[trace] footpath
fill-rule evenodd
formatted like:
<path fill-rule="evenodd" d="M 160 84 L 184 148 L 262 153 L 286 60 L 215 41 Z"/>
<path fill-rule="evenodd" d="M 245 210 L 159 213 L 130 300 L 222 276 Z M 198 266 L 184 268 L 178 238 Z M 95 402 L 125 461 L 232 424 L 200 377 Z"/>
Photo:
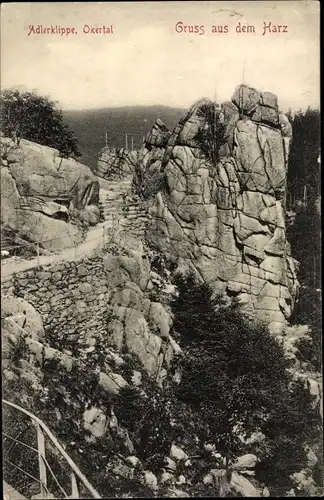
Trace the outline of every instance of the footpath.
<path fill-rule="evenodd" d="M 125 229 L 134 230 L 138 233 L 144 230 L 147 219 L 145 211 L 136 201 L 130 201 L 130 192 L 132 180 L 131 176 L 120 180 L 107 181 L 100 179 L 100 201 L 103 207 L 105 221 L 97 225 L 89 230 L 86 235 L 85 240 L 75 247 L 64 249 L 57 253 L 49 255 L 41 255 L 34 258 L 28 259 L 20 257 L 9 257 L 1 261 L 1 280 L 4 280 L 13 274 L 37 267 L 50 265 L 62 261 L 77 261 L 91 255 L 94 251 L 99 250 L 108 242 L 109 235 L 116 226 Z"/>

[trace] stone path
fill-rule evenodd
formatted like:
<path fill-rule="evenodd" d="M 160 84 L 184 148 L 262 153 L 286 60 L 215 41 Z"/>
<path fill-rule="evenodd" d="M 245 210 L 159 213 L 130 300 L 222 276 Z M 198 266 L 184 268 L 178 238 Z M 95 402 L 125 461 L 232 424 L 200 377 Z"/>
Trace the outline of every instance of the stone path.
<path fill-rule="evenodd" d="M 40 266 L 46 266 L 61 261 L 78 261 L 91 254 L 96 250 L 101 249 L 107 242 L 107 236 L 116 223 L 121 229 L 129 229 L 134 233 L 138 233 L 144 230 L 147 218 L 144 208 L 140 207 L 137 201 L 131 201 L 129 196 L 132 180 L 131 176 L 124 179 L 115 181 L 107 181 L 100 179 L 100 200 L 104 210 L 105 221 L 99 224 L 95 227 L 89 230 L 84 241 L 75 247 L 65 249 L 58 253 L 49 255 L 43 255 L 28 260 L 23 258 L 15 257 L 4 259 L 1 263 L 1 281 L 15 273 Z M 126 203 L 127 211 L 123 210 L 123 196 L 126 196 Z"/>

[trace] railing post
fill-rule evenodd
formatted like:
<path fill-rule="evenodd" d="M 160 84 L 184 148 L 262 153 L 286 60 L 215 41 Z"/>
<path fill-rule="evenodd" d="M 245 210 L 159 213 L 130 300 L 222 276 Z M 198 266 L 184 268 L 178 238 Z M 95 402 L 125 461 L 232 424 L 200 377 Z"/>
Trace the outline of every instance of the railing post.
<path fill-rule="evenodd" d="M 42 498 L 47 499 L 47 485 L 46 466 L 43 457 L 45 460 L 45 443 L 43 431 L 38 423 L 34 422 L 36 428 L 37 434 L 38 455 L 39 465 L 39 473 L 41 492 Z"/>
<path fill-rule="evenodd" d="M 74 472 L 72 472 L 71 475 L 71 499 L 79 499 L 79 492 L 78 490 L 76 478 Z"/>
<path fill-rule="evenodd" d="M 84 475 L 66 452 L 52 433 L 40 419 L 28 411 L 12 402 L 2 399 L 2 403 L 16 409 L 30 418 L 37 431 L 37 448 L 39 463 L 39 475 L 41 487 L 40 495 L 43 500 L 51 497 L 51 493 L 48 491 L 47 484 L 47 468 L 62 491 L 65 496 L 61 498 L 80 498 L 77 482 L 77 477 L 80 482 L 88 491 L 91 495 L 91 498 L 101 498 L 100 494 L 95 490 Z M 45 436 L 49 439 L 59 453 L 64 458 L 71 470 L 71 492 L 72 496 L 68 497 L 67 493 L 63 489 L 56 478 L 49 464 L 47 463 L 45 455 Z"/>
<path fill-rule="evenodd" d="M 37 243 L 37 265 L 39 269 L 40 266 L 40 254 L 39 243 Z"/>
<path fill-rule="evenodd" d="M 103 248 L 105 244 L 105 224 L 103 227 L 103 236 L 102 234 L 103 238 Z"/>

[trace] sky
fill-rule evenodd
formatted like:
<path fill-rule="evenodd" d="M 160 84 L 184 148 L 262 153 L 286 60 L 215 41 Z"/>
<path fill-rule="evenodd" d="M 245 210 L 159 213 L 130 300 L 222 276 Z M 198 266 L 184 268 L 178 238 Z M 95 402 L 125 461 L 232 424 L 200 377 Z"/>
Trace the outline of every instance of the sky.
<path fill-rule="evenodd" d="M 132 105 L 163 105 L 186 108 L 202 97 L 216 98 L 219 102 L 230 99 L 236 86 L 243 81 L 259 90 L 278 94 L 280 108 L 284 110 L 320 106 L 319 1 L 273 1 L 153 2 L 15 3 L 1 4 L 1 88 L 19 87 L 24 90 L 36 90 L 58 102 L 63 109 L 80 109 Z M 77 34 L 63 35 L 30 33 L 30 25 L 47 27 L 54 26 L 74 28 Z M 113 26 L 112 34 L 87 34 L 82 31 L 85 25 L 90 27 Z M 204 34 L 176 32 L 176 23 L 203 27 Z M 254 27 L 255 33 L 236 33 L 237 22 Z M 288 26 L 283 33 L 264 31 L 263 26 L 270 23 L 272 28 L 277 25 Z M 212 26 L 228 26 L 228 33 L 212 33 Z"/>

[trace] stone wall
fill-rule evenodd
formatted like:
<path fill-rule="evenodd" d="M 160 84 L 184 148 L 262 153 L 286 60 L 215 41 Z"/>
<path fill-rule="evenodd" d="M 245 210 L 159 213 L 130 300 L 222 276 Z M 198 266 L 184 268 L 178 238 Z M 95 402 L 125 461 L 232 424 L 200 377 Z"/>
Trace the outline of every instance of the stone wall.
<path fill-rule="evenodd" d="M 171 323 L 170 315 L 159 302 L 151 301 L 149 297 L 152 286 L 149 263 L 144 253 L 137 250 L 133 255 L 129 252 L 119 255 L 107 252 L 78 262 L 64 262 L 42 269 L 34 269 L 22 272 L 2 282 L 2 295 L 20 297 L 32 305 L 42 318 L 46 338 L 68 345 L 75 342 L 90 346 L 100 343 L 107 342 L 118 351 L 136 354 L 149 376 L 161 381 L 166 375 L 166 370 L 170 363 L 174 353 L 182 351 L 169 334 Z"/>
<path fill-rule="evenodd" d="M 81 339 L 92 335 L 92 333 L 101 334 L 105 333 L 103 318 L 103 313 L 106 309 L 109 298 L 109 294 L 101 257 L 96 257 L 92 259 L 85 259 L 79 262 L 62 262 L 51 267 L 47 267 L 41 270 L 33 269 L 18 274 L 6 283 L 4 290 L 10 285 L 14 295 L 23 298 L 35 307 L 42 317 L 45 330 L 49 328 L 60 336 L 64 330 L 65 336 L 78 335 Z"/>

